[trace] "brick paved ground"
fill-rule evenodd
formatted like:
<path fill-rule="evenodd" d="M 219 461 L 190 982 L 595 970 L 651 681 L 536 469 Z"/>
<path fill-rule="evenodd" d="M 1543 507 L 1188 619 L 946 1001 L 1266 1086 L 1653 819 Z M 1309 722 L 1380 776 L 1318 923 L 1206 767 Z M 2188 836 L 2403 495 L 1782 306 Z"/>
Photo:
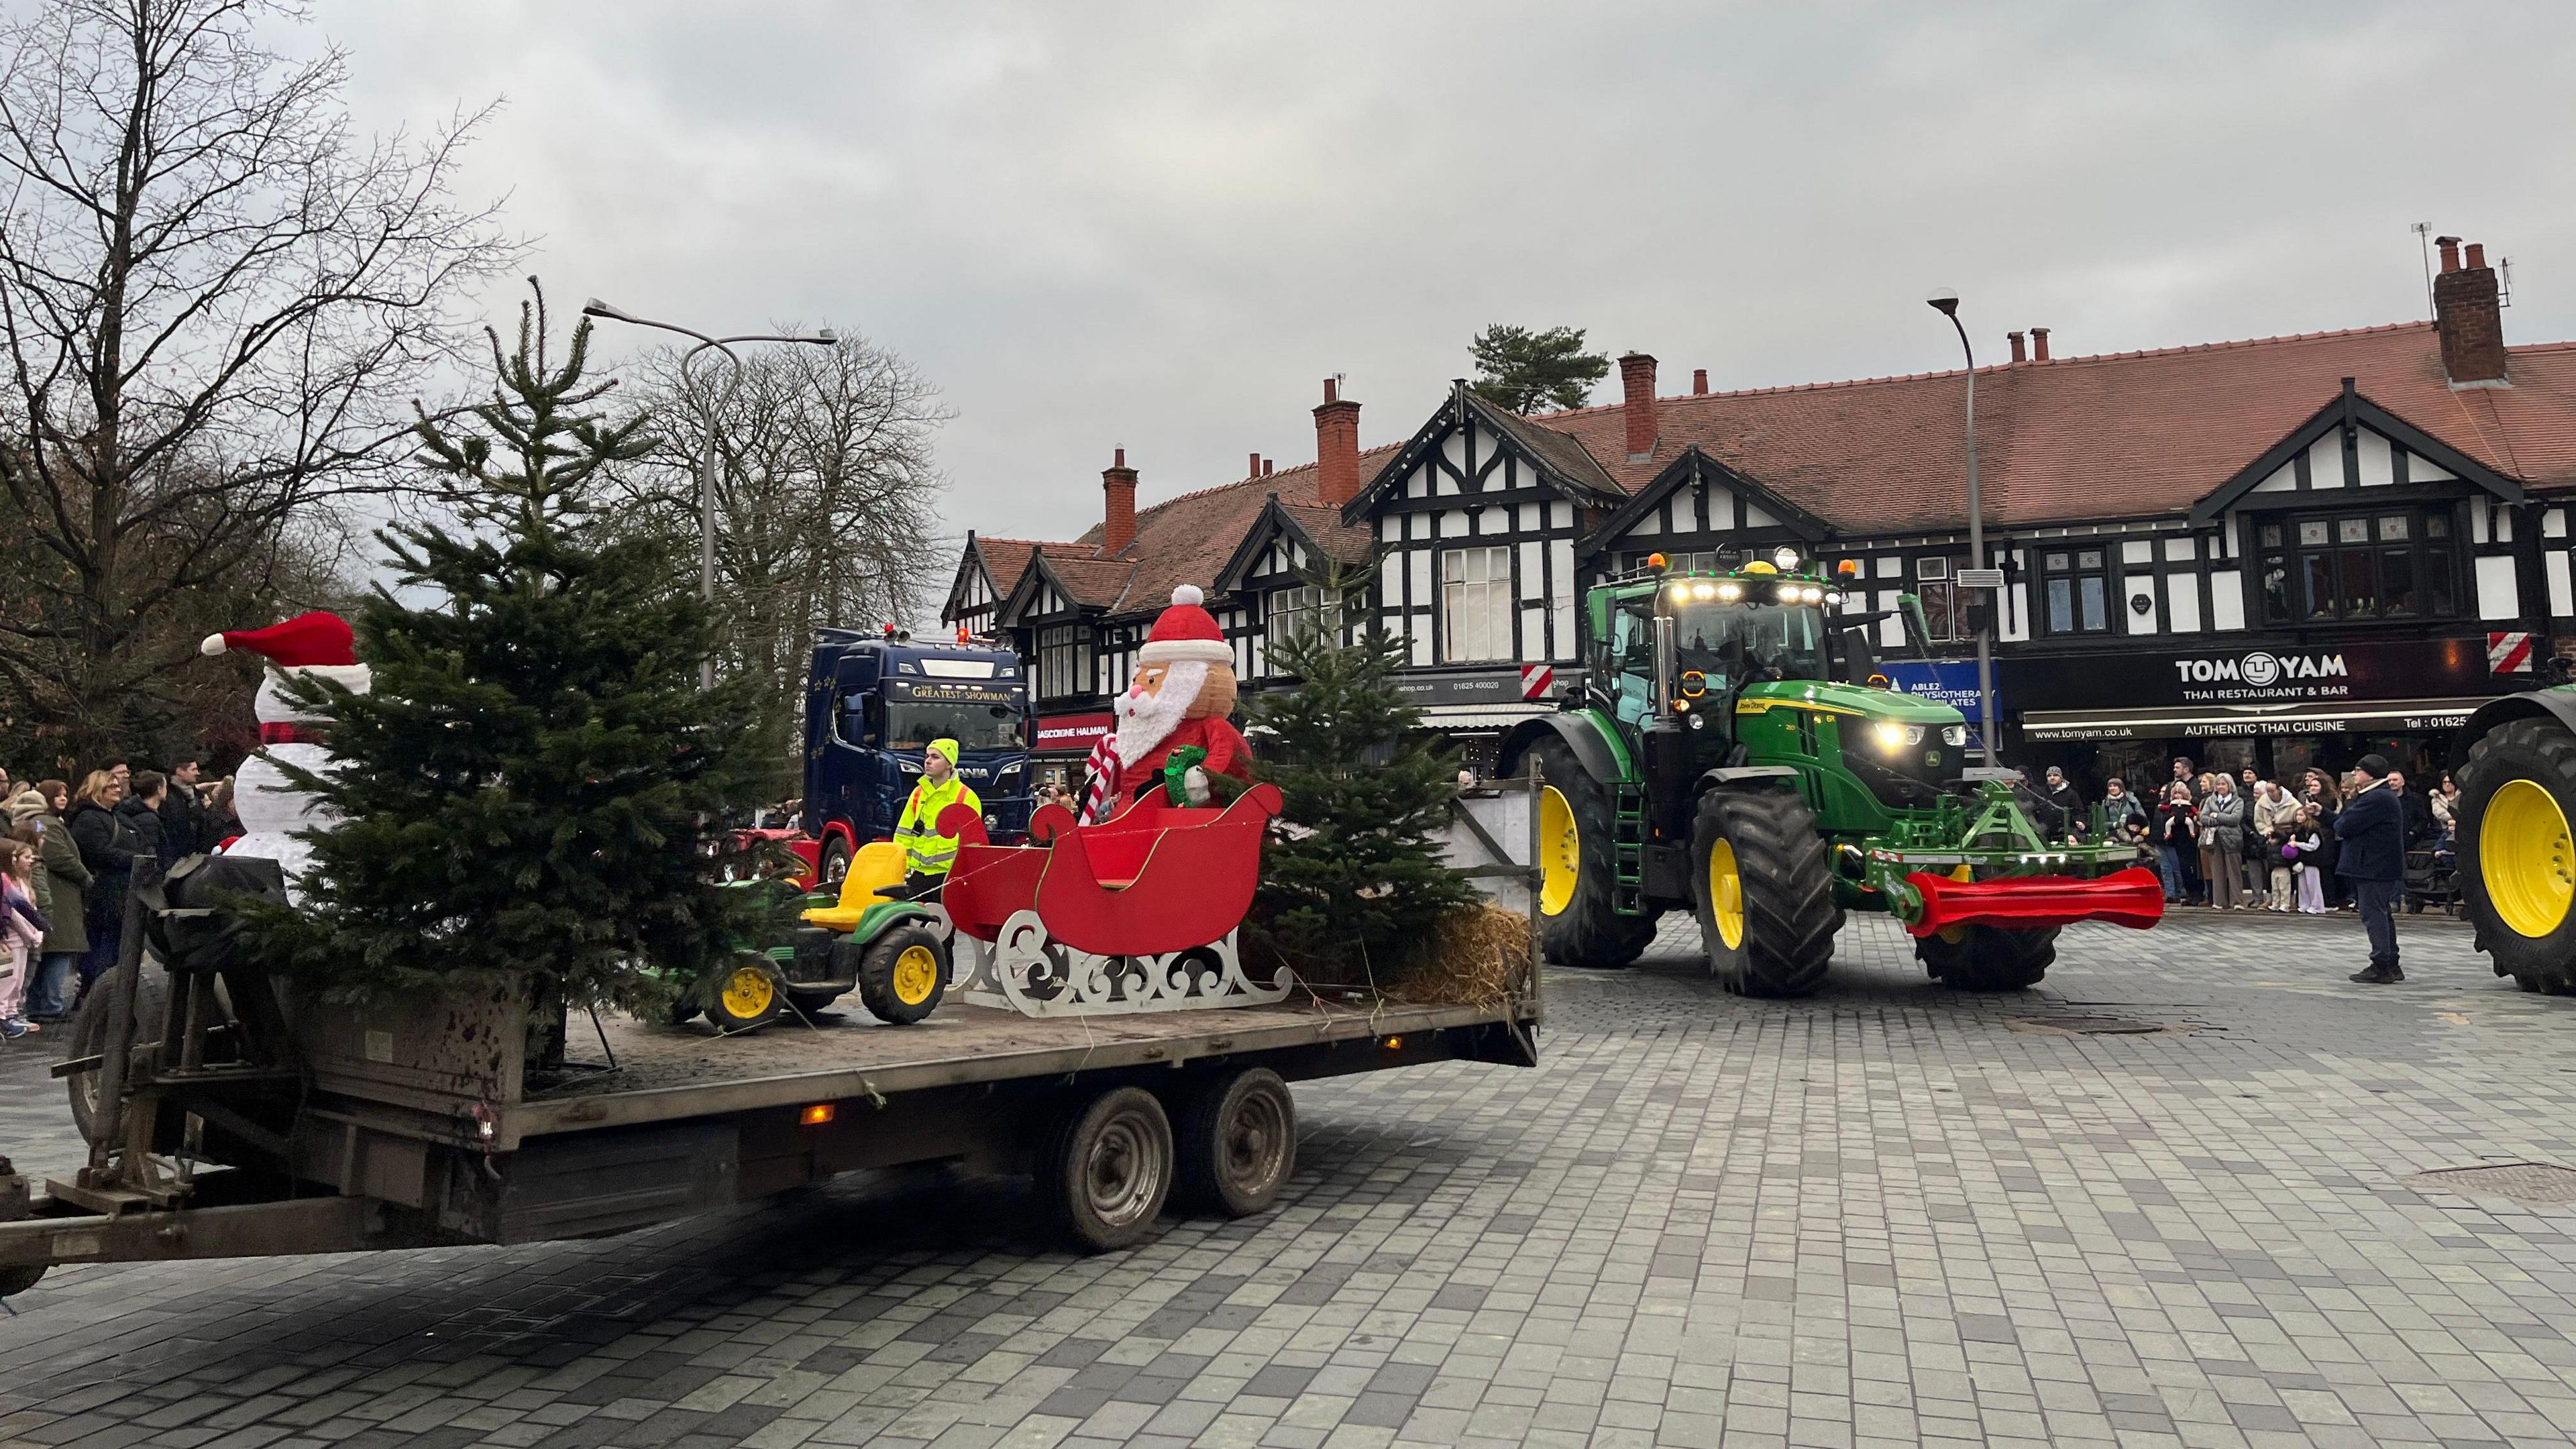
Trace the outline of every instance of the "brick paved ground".
<path fill-rule="evenodd" d="M 1543 1070 L 1448 1066 L 1301 1087 L 1304 1163 L 1286 1206 L 1249 1223 L 1176 1222 L 1148 1248 L 1089 1261 L 1031 1249 L 1019 1199 L 918 1175 L 804 1195 L 639 1236 L 590 1244 L 56 1273 L 0 1321 L 0 1440 L 81 1447 L 424 1446 L 1162 1445 L 2107 1443 L 2173 1445 L 2568 1443 L 2576 1422 L 2576 1210 L 2434 1191 L 2409 1174 L 2485 1162 L 2576 1161 L 2576 1001 L 2524 996 L 2489 975 L 2455 925 L 2412 930 L 2407 987 L 2353 987 L 2354 923 L 2194 918 L 2146 935 L 2084 930 L 2045 989 L 2017 999 L 1956 998 L 1924 985 L 1886 923 L 1853 926 L 1828 993 L 1805 1003 L 1741 1003 L 1692 972 L 1674 932 L 1638 971 L 1553 974 Z M 40 1163 L 65 1145 L 38 1053 L 8 1053 L 2 1145 Z M 2182 1035 L 2067 1035 L 2017 1018 L 2101 1014 L 2193 1028 Z"/>

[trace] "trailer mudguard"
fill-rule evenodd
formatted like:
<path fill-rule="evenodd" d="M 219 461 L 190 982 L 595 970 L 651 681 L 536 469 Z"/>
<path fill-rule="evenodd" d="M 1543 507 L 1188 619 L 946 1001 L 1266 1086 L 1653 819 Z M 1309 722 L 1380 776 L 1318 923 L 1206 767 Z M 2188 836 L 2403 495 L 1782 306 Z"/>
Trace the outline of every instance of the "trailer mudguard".
<path fill-rule="evenodd" d="M 1614 784 L 1639 778 L 1624 743 L 1590 711 L 1563 711 L 1520 722 L 1507 734 L 1498 755 L 1503 779 L 1518 776 L 1521 758 L 1537 740 L 1552 735 L 1564 742 L 1589 774 L 1604 784 Z"/>
<path fill-rule="evenodd" d="M 2454 772 L 2465 766 L 2468 754 L 2477 741 L 2504 723 L 2527 718 L 2554 719 L 2576 736 L 2576 686 L 2560 686 L 2498 698 L 2478 708 L 2464 725 L 2453 732 L 2453 741 L 2447 765 Z"/>

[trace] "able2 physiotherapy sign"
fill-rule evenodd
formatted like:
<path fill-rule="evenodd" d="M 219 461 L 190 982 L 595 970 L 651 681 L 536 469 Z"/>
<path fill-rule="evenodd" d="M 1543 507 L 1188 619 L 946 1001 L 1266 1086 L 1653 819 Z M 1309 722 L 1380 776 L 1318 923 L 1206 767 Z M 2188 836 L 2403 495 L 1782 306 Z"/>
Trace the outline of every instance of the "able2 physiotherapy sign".
<path fill-rule="evenodd" d="M 2482 639 L 2443 639 L 2324 645 L 2276 644 L 2181 652 L 2174 655 L 2021 657 L 2000 665 L 2012 698 L 2025 709 L 2076 710 L 2189 706 L 2270 707 L 2400 699 L 2482 696 L 2497 692 Z"/>
<path fill-rule="evenodd" d="M 1974 660 L 1881 661 L 1876 672 L 1887 679 L 1889 687 L 1904 694 L 1952 706 L 1965 717 L 1972 743 L 1978 742 L 1982 713 L 1978 690 L 1977 667 Z M 1996 709 L 1999 719 L 2004 709 L 2001 667 L 1997 666 Z"/>

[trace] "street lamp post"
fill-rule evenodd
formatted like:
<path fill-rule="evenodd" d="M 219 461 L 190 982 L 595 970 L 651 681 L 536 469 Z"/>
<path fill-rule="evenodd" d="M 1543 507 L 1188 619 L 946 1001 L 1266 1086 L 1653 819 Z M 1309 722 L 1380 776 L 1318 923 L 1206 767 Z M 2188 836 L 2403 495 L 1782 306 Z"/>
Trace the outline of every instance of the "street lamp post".
<path fill-rule="evenodd" d="M 825 346 L 837 344 L 835 331 L 826 327 L 811 334 L 745 334 L 716 338 L 686 327 L 631 315 L 592 297 L 584 302 L 582 314 L 675 332 L 698 340 L 682 357 L 680 366 L 683 383 L 701 416 L 704 433 L 698 477 L 701 518 L 701 598 L 712 610 L 715 593 L 715 479 L 718 417 L 731 400 L 741 381 L 741 360 L 731 344 L 751 342 L 804 343 Z M 721 395 L 710 401 L 692 369 L 700 355 L 713 350 L 726 360 L 726 381 Z M 715 665 L 711 652 L 701 663 L 701 688 L 713 689 Z"/>
<path fill-rule="evenodd" d="M 1955 292 L 1945 289 L 1927 299 L 1928 304 L 1951 321 L 1961 342 L 1966 362 L 1965 393 L 1966 480 L 1972 567 L 1982 572 L 1987 566 L 1983 540 L 1982 511 L 1975 432 L 1973 347 L 1957 314 L 1959 299 Z M 1996 599 L 1991 591 L 1980 614 L 1976 638 L 1981 744 L 1986 768 L 1997 768 L 1997 732 L 1993 686 L 1991 625 Z"/>

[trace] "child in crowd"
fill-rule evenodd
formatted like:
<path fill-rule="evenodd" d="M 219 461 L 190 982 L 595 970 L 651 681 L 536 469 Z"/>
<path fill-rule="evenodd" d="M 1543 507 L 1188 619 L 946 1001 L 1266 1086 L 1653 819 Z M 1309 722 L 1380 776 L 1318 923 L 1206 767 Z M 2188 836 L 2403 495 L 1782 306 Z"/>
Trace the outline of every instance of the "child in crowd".
<path fill-rule="evenodd" d="M 2321 808 L 2313 804 L 2302 807 L 2295 824 L 2292 842 L 2298 857 L 2292 866 L 2297 879 L 2298 911 L 2307 914 L 2325 914 L 2326 908 L 2323 886 L 2322 860 L 2323 838 Z"/>
<path fill-rule="evenodd" d="M 49 925 L 36 903 L 33 882 L 36 853 L 25 841 L 0 838 L 0 1038 L 14 1040 L 41 1029 L 23 1017 L 24 1001 L 37 951 Z"/>
<path fill-rule="evenodd" d="M 2296 831 L 2295 820 L 2275 823 L 2269 836 L 2265 857 L 2269 865 L 2267 908 L 2275 912 L 2293 912 L 2296 908 L 2294 887 L 2297 873 L 2292 867 L 2299 856 L 2294 843 Z"/>

